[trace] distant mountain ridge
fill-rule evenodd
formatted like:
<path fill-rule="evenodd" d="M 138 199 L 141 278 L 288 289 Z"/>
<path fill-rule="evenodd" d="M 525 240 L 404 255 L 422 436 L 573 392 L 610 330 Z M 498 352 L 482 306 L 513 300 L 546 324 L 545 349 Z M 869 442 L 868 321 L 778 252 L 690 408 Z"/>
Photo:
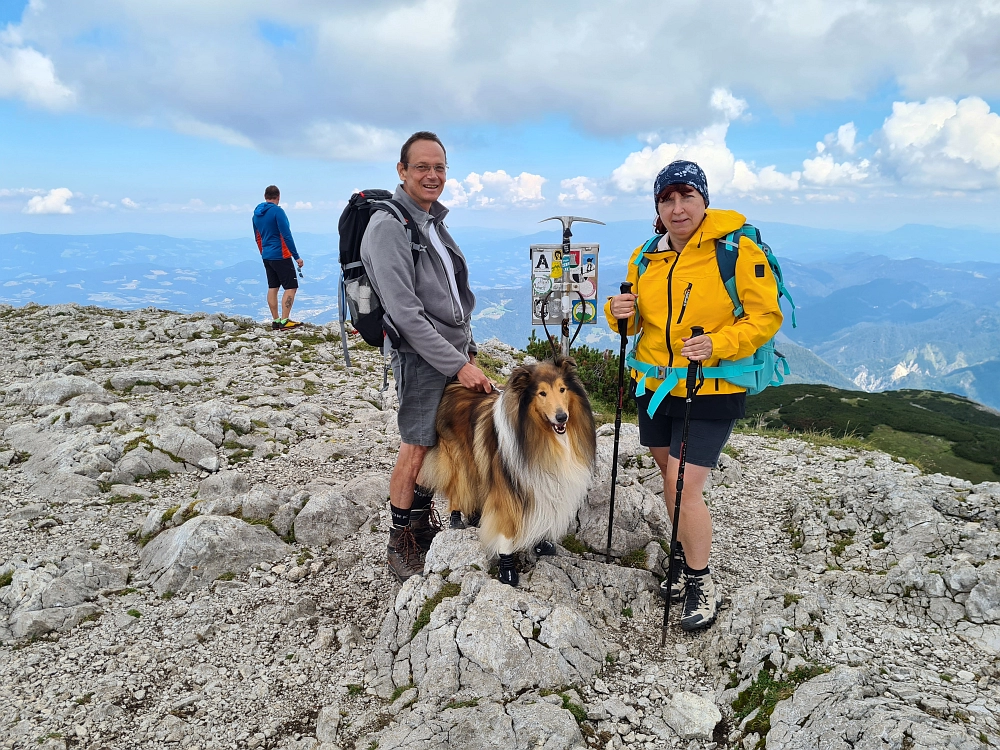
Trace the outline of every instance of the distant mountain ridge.
<path fill-rule="evenodd" d="M 793 330 L 787 320 L 780 336 L 793 368 L 792 382 L 812 381 L 873 391 L 898 388 L 924 388 L 956 392 L 1000 409 L 1000 263 L 988 261 L 999 256 L 1000 233 L 910 226 L 883 233 L 824 230 L 760 222 L 763 235 L 781 259 L 786 281 L 798 307 L 799 327 Z M 139 234 L 77 236 L 19 233 L 0 236 L 0 302 L 55 304 L 68 301 L 124 308 L 154 306 L 186 311 L 207 310 L 266 318 L 265 285 L 256 246 L 252 238 L 210 241 Z M 521 348 L 530 333 L 528 247 L 534 243 L 559 243 L 558 227 L 543 225 L 536 234 L 516 236 L 502 230 L 456 227 L 452 229 L 469 260 L 471 282 L 480 300 L 473 320 L 477 338 L 495 337 Z M 307 262 L 295 314 L 305 320 L 325 322 L 337 316 L 338 239 L 335 234 L 296 233 L 296 243 Z M 574 242 L 601 242 L 598 299 L 616 293 L 629 255 L 652 231 L 647 221 L 624 221 L 603 226 L 575 224 Z M 602 320 L 582 328 L 578 342 L 601 348 L 617 348 L 617 337 Z"/>

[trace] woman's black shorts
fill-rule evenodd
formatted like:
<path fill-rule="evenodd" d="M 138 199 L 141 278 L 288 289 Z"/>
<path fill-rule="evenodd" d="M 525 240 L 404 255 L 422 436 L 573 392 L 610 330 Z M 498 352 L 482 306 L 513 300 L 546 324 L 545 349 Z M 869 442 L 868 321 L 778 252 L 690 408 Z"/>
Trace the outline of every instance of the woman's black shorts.
<path fill-rule="evenodd" d="M 703 467 L 714 468 L 735 424 L 735 419 L 691 419 L 689 425 L 688 444 L 686 454 L 687 463 Z M 650 394 L 646 393 L 643 397 L 636 397 L 640 442 L 643 446 L 651 448 L 670 447 L 670 456 L 679 459 L 683 432 L 683 417 L 669 415 L 666 408 L 662 408 L 650 418 L 647 412 Z"/>

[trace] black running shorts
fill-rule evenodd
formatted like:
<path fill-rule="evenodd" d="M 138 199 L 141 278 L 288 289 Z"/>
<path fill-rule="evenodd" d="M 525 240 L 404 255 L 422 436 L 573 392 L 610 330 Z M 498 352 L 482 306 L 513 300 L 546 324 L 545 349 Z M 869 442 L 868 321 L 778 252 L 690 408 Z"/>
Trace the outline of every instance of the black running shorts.
<path fill-rule="evenodd" d="M 292 258 L 284 258 L 277 260 L 272 260 L 264 259 L 263 261 L 266 272 L 268 285 L 268 289 L 274 289 L 280 286 L 287 290 L 292 289 L 297 289 L 298 283 L 296 275 L 295 264 Z"/>
<path fill-rule="evenodd" d="M 735 424 L 735 419 L 691 419 L 689 423 L 688 445 L 686 455 L 687 463 L 703 467 L 714 468 Z M 679 459 L 683 432 L 683 417 L 669 415 L 666 408 L 661 408 L 651 419 L 647 412 L 649 393 L 644 396 L 636 398 L 638 409 L 638 423 L 640 435 L 640 442 L 644 447 L 655 448 L 670 447 L 670 456 Z"/>

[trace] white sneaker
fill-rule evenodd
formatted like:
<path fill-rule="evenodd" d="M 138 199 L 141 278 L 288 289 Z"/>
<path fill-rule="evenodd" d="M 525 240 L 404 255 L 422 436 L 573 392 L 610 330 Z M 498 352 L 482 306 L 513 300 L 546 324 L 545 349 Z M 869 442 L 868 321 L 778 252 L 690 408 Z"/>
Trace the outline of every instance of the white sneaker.
<path fill-rule="evenodd" d="M 721 593 L 715 585 L 710 573 L 702 576 L 685 576 L 685 587 L 684 600 L 680 623 L 682 630 L 691 631 L 705 628 L 713 624 L 716 619 L 721 599 Z"/>

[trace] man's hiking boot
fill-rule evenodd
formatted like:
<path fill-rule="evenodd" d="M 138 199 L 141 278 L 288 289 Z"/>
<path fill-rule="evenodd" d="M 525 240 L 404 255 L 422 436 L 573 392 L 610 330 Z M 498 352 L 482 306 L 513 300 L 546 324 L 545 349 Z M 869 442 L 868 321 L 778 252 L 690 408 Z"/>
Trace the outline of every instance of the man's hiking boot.
<path fill-rule="evenodd" d="M 288 319 L 284 321 L 272 321 L 272 330 L 288 330 L 299 327 L 303 323 Z"/>
<path fill-rule="evenodd" d="M 498 578 L 500 582 L 509 585 L 513 587 L 517 587 L 519 583 L 519 575 L 515 565 L 513 554 L 500 554 L 499 571 Z"/>
<path fill-rule="evenodd" d="M 705 628 L 713 624 L 716 619 L 721 599 L 721 593 L 715 585 L 710 573 L 705 575 L 695 576 L 686 576 L 684 598 L 680 622 L 681 628 L 686 631 L 691 631 Z"/>
<path fill-rule="evenodd" d="M 660 583 L 658 594 L 665 599 L 669 593 L 672 603 L 679 603 L 683 601 L 685 590 L 686 580 L 684 570 L 685 562 L 684 551 L 678 542 L 674 559 L 673 578 L 669 584 L 666 578 Z M 661 567 L 665 574 L 669 574 L 669 556 L 661 562 Z"/>
<path fill-rule="evenodd" d="M 420 548 L 413 532 L 410 527 L 399 528 L 394 526 L 390 531 L 387 549 L 388 567 L 401 583 L 414 575 L 422 575 L 424 566 Z"/>
<path fill-rule="evenodd" d="M 419 547 L 424 552 L 428 551 L 434 538 L 442 528 L 440 517 L 435 508 L 431 506 L 420 510 L 411 510 L 410 517 L 410 528 Z"/>
<path fill-rule="evenodd" d="M 543 540 L 535 545 L 533 549 L 536 555 L 543 556 L 554 556 L 557 552 L 555 544 L 548 540 Z"/>

